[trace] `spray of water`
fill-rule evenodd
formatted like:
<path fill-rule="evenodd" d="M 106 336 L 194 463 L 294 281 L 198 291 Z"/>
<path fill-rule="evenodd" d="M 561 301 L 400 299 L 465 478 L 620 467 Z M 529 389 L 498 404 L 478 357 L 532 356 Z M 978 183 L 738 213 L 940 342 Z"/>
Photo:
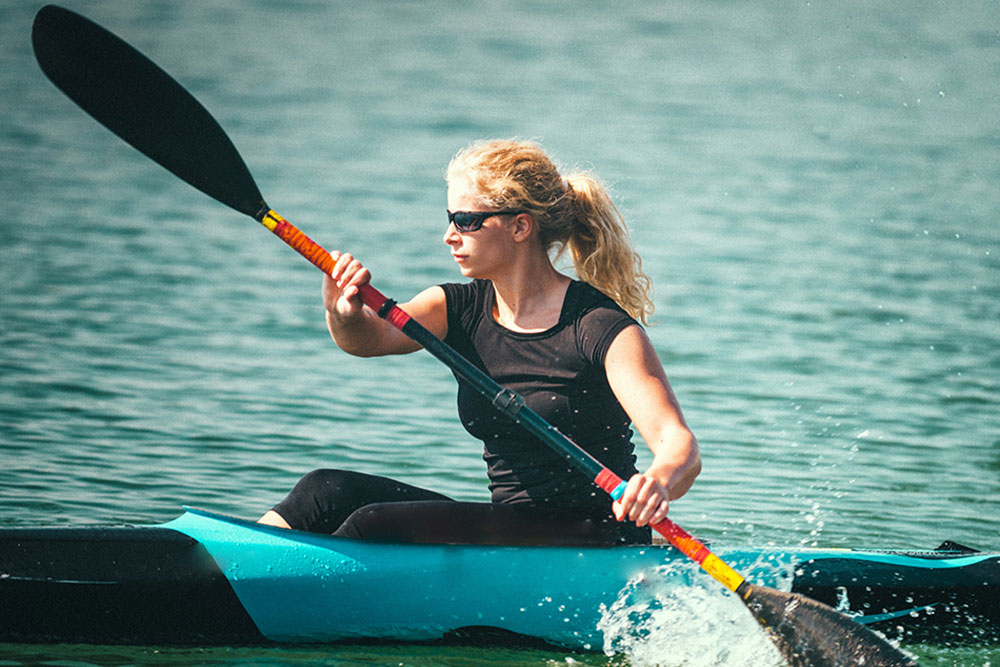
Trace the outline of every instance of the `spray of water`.
<path fill-rule="evenodd" d="M 764 667 L 784 665 L 782 657 L 752 616 L 738 599 L 698 572 L 692 564 L 676 563 L 642 573 L 631 580 L 610 607 L 602 607 L 602 617 L 598 627 L 604 634 L 604 653 L 622 656 L 634 667 L 741 666 L 752 665 Z"/>

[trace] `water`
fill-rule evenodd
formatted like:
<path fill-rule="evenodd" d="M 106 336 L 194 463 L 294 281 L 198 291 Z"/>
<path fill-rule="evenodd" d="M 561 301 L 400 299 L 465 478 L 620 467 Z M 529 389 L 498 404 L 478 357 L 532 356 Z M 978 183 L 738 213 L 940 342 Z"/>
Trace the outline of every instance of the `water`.
<path fill-rule="evenodd" d="M 372 266 L 380 290 L 403 300 L 428 284 L 459 278 L 443 246 L 444 166 L 454 150 L 479 137 L 537 137 L 561 163 L 593 168 L 611 184 L 657 287 L 658 318 L 649 330 L 703 450 L 705 471 L 693 490 L 672 509 L 676 521 L 713 543 L 932 548 L 944 539 L 1000 550 L 1000 134 L 1000 25 L 992 2 L 791 2 L 637 2 L 611 9 L 599 2 L 491 3 L 153 2 L 65 2 L 122 35 L 177 77 L 215 114 L 242 152 L 270 204 L 327 247 L 353 250 Z M 0 5 L 0 194 L 6 210 L 0 222 L 0 525 L 160 522 L 175 517 L 184 503 L 252 518 L 281 498 L 301 473 L 320 465 L 394 475 L 468 500 L 487 498 L 480 448 L 456 423 L 451 374 L 428 355 L 361 361 L 337 352 L 324 331 L 317 272 L 254 223 L 189 188 L 91 122 L 44 79 L 29 50 L 29 25 L 40 3 L 12 0 Z M 414 647 L 204 649 L 19 647 L 13 663 L 70 660 L 94 664 L 203 663 L 565 664 L 563 653 Z M 929 664 L 997 664 L 997 647 L 910 647 Z M 570 659 L 606 665 L 602 655 Z"/>

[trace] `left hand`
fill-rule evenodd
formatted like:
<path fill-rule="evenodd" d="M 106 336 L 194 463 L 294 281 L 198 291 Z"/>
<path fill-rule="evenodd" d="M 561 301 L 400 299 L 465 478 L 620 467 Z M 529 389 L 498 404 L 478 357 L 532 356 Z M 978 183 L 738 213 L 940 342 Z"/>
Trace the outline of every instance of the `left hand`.
<path fill-rule="evenodd" d="M 640 526 L 653 525 L 662 521 L 667 518 L 670 498 L 667 489 L 653 477 L 647 474 L 637 473 L 630 478 L 621 499 L 613 503 L 612 508 L 616 518 L 620 521 L 629 520 Z"/>

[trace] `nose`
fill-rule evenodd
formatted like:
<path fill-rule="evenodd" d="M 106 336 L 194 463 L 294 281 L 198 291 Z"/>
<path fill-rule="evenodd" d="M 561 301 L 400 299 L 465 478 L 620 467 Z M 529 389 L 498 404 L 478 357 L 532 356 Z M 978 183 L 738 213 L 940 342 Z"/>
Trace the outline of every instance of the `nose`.
<path fill-rule="evenodd" d="M 443 239 L 444 242 L 449 245 L 454 245 L 460 241 L 461 237 L 454 224 L 450 222 L 444 234 Z"/>

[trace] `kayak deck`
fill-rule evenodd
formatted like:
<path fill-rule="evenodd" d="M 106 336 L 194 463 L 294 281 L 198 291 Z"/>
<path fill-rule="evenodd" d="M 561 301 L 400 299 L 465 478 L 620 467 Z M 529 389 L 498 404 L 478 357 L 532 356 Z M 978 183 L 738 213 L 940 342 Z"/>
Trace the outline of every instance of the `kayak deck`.
<path fill-rule="evenodd" d="M 273 528 L 191 509 L 173 521 L 157 526 L 78 528 L 0 528 L 0 641 L 189 644 L 238 644 L 272 642 L 323 642 L 367 640 L 432 641 L 480 627 L 530 637 L 563 647 L 600 650 L 604 642 L 598 628 L 602 605 L 610 608 L 621 591 L 639 576 L 654 576 L 674 586 L 715 586 L 671 547 L 663 545 L 604 548 L 381 544 Z M 861 622 L 896 635 L 901 626 L 906 641 L 968 637 L 977 641 L 1000 640 L 1000 554 L 955 551 L 889 552 L 826 549 L 795 550 L 737 549 L 718 553 L 755 583 L 796 591 L 841 609 Z"/>

